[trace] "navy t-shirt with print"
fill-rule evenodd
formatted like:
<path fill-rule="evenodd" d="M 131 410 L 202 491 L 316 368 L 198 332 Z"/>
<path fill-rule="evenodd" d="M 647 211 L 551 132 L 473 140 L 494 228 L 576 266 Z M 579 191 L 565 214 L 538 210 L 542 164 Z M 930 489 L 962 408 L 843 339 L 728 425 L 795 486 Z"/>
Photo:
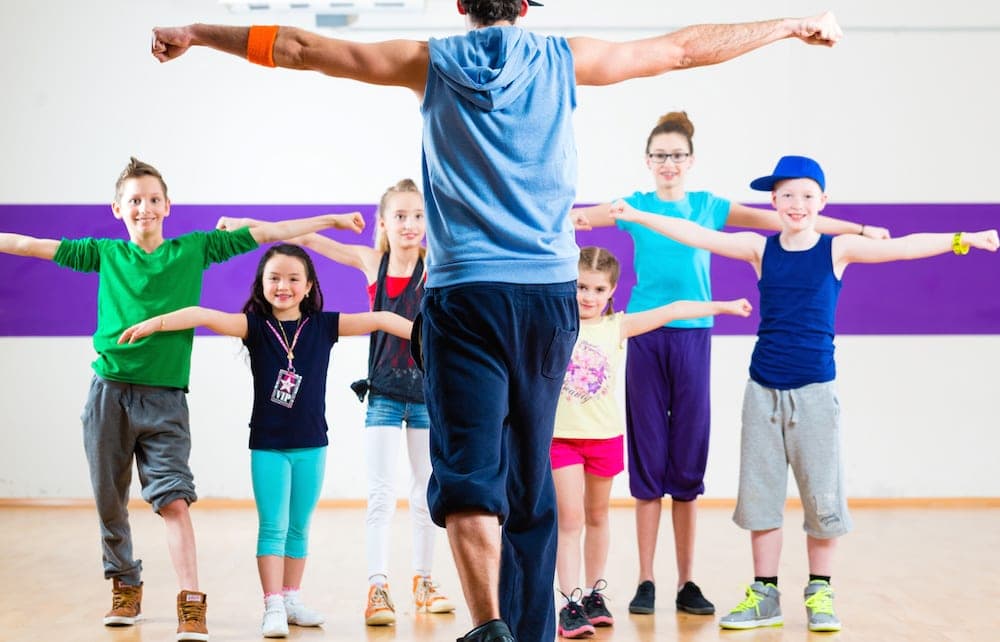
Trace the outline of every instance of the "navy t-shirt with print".
<path fill-rule="evenodd" d="M 293 349 L 294 359 L 292 363 L 296 375 L 301 377 L 296 384 L 280 371 L 289 369 L 285 350 L 275 333 L 280 337 L 282 329 L 289 343 L 293 342 L 299 321 L 278 322 L 274 318 L 247 314 L 247 336 L 244 342 L 248 349 L 253 377 L 254 395 L 249 444 L 250 449 L 288 449 L 322 447 L 328 444 L 325 406 L 327 375 L 332 347 L 339 339 L 339 312 L 323 312 L 303 317 L 298 339 Z"/>

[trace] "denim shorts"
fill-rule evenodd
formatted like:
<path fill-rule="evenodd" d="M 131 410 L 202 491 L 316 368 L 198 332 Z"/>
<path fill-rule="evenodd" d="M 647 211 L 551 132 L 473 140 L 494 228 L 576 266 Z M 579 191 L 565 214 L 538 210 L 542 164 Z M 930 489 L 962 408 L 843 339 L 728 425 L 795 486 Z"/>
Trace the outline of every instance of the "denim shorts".
<path fill-rule="evenodd" d="M 404 420 L 407 428 L 422 429 L 428 429 L 430 424 L 426 404 L 400 401 L 389 397 L 377 395 L 373 395 L 369 397 L 365 423 L 366 427 L 377 426 L 402 426 Z"/>

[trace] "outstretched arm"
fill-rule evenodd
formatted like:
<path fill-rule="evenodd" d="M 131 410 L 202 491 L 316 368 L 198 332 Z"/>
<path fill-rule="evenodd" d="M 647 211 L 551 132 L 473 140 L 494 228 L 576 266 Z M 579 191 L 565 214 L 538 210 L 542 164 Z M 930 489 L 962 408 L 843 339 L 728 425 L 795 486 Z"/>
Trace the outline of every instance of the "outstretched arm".
<path fill-rule="evenodd" d="M 752 23 L 695 25 L 653 38 L 617 43 L 589 38 L 573 38 L 568 41 L 573 51 L 577 83 L 581 85 L 607 85 L 633 78 L 654 76 L 675 70 L 721 63 L 782 39 L 797 38 L 808 44 L 832 46 L 843 36 L 834 14 L 827 12 L 813 17 L 790 19 L 778 19 Z"/>
<path fill-rule="evenodd" d="M 339 334 L 343 336 L 353 336 L 367 334 L 379 330 L 407 340 L 410 340 L 413 325 L 411 321 L 395 313 L 384 311 L 362 313 L 341 313 L 339 319 Z"/>
<path fill-rule="evenodd" d="M 732 203 L 726 224 L 742 227 L 779 231 L 781 227 L 779 217 L 774 210 L 746 206 L 738 203 Z M 820 215 L 816 219 L 816 230 L 823 234 L 834 235 L 849 234 L 860 235 L 873 239 L 886 239 L 890 238 L 889 230 L 879 226 L 860 224 L 841 219 Z"/>
<path fill-rule="evenodd" d="M 251 235 L 259 243 L 266 243 L 285 240 L 313 233 L 322 229 L 331 228 L 350 230 L 359 233 L 364 229 L 365 223 L 362 216 L 358 211 L 344 214 L 329 214 L 299 219 L 292 219 L 275 222 L 260 221 L 255 219 L 245 218 L 219 217 L 216 228 L 231 231 L 249 226 Z"/>
<path fill-rule="evenodd" d="M 293 69 L 318 71 L 330 76 L 350 79 L 371 84 L 407 87 L 421 97 L 426 83 L 429 55 L 426 41 L 396 40 L 373 43 L 362 43 L 326 37 L 297 28 L 281 26 L 272 43 L 268 42 L 274 66 Z M 181 27 L 158 27 L 153 29 L 152 54 L 162 63 L 178 57 L 194 46 L 203 46 L 241 57 L 247 57 L 250 31 L 248 27 L 194 24 Z"/>
<path fill-rule="evenodd" d="M 375 249 L 364 245 L 342 243 L 317 233 L 313 233 L 305 236 L 289 239 L 289 242 L 308 248 L 317 252 L 336 262 L 358 269 L 364 273 L 369 283 L 373 282 L 377 276 L 382 253 Z"/>
<path fill-rule="evenodd" d="M 877 263 L 924 258 L 948 253 L 957 249 L 957 253 L 965 253 L 971 247 L 992 252 L 996 252 L 1000 246 L 997 229 L 970 233 L 959 233 L 956 240 L 956 234 L 948 233 L 918 233 L 876 243 L 859 236 L 840 236 L 835 238 L 832 251 L 835 269 L 839 275 L 849 263 Z"/>
<path fill-rule="evenodd" d="M 0 253 L 39 258 L 49 260 L 53 259 L 59 247 L 61 241 L 50 239 L 41 239 L 24 235 L 9 233 L 0 233 Z"/>
<path fill-rule="evenodd" d="M 622 340 L 651 331 L 673 321 L 683 319 L 691 319 L 722 314 L 730 314 L 747 318 L 752 310 L 752 306 L 746 298 L 728 301 L 678 301 L 646 311 L 624 315 L 622 325 Z"/>
<path fill-rule="evenodd" d="M 246 315 L 241 313 L 234 314 L 196 306 L 192 306 L 148 319 L 132 326 L 124 331 L 118 340 L 118 344 L 129 343 L 134 343 L 138 340 L 157 332 L 184 330 L 203 326 L 218 334 L 241 338 L 245 338 L 247 334 L 247 322 Z"/>
<path fill-rule="evenodd" d="M 612 208 L 612 213 L 616 219 L 635 222 L 685 245 L 703 249 L 716 254 L 746 261 L 758 268 L 764 248 L 765 238 L 759 234 L 751 232 L 740 232 L 730 233 L 713 230 L 687 220 L 666 216 L 660 216 L 637 210 L 623 201 L 617 201 Z"/>
<path fill-rule="evenodd" d="M 607 227 L 615 225 L 615 219 L 612 213 L 612 203 L 603 203 L 597 205 L 585 207 L 576 207 L 570 210 L 570 215 L 574 225 L 574 229 L 578 231 L 586 231 L 598 227 Z"/>

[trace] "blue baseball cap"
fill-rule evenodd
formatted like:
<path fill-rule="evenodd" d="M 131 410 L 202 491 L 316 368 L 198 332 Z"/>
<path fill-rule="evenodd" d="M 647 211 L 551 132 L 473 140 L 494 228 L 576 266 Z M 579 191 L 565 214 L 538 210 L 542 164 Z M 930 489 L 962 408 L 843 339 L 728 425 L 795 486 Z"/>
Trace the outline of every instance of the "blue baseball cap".
<path fill-rule="evenodd" d="M 825 192 L 825 178 L 823 170 L 815 160 L 805 156 L 781 156 L 772 175 L 756 178 L 750 184 L 751 189 L 762 191 L 773 191 L 775 184 L 780 181 L 789 179 L 806 178 L 813 179 L 820 187 Z"/>

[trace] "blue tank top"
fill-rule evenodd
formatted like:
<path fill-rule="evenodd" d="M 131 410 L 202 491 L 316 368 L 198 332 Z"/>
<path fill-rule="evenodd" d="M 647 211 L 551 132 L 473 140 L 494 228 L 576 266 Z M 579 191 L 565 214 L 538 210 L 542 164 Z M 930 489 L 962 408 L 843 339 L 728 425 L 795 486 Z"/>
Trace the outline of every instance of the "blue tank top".
<path fill-rule="evenodd" d="M 777 234 L 767 238 L 759 283 L 761 320 L 756 344 L 751 359 L 750 378 L 765 387 L 782 390 L 795 389 L 809 384 L 833 381 L 836 377 L 834 357 L 834 318 L 842 282 L 833 273 L 832 236 L 822 235 L 812 248 L 802 251 L 783 250 Z"/>

